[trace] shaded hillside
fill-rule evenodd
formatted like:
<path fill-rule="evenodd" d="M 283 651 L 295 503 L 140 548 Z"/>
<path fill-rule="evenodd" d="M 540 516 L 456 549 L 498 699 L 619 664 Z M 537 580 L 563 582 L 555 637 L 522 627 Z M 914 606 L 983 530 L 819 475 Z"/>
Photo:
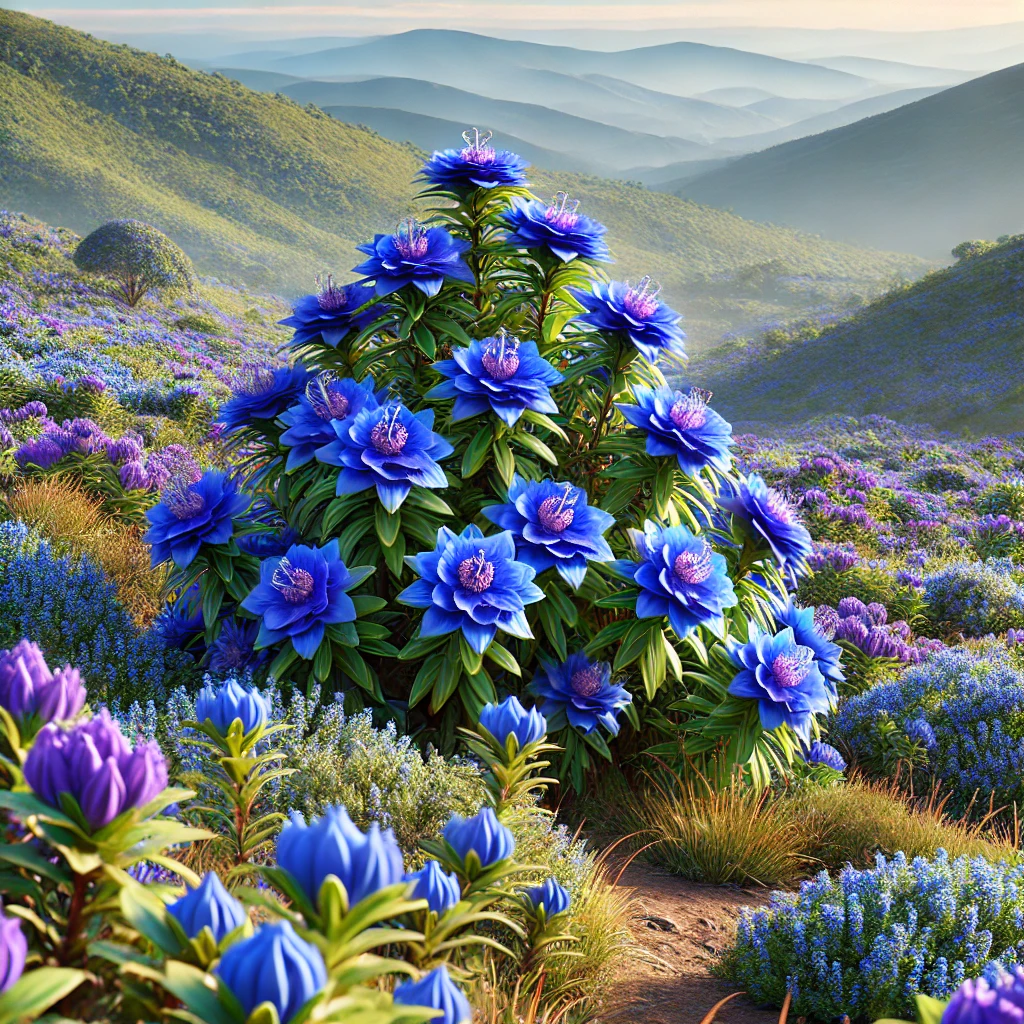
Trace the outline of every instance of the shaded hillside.
<path fill-rule="evenodd" d="M 1024 235 L 1019 235 L 875 301 L 856 316 L 822 330 L 811 327 L 788 339 L 782 331 L 770 332 L 756 344 L 723 346 L 691 365 L 693 379 L 716 392 L 716 407 L 738 424 L 798 422 L 816 415 L 847 413 L 858 416 L 877 412 L 907 422 L 998 431 L 1021 430 L 1024 418 Z"/>

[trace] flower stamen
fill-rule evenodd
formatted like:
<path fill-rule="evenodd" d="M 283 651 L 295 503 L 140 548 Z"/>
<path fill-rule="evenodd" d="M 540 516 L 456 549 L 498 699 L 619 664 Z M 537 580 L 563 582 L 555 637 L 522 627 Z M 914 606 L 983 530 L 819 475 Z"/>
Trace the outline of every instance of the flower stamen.
<path fill-rule="evenodd" d="M 713 394 L 709 391 L 694 387 L 685 395 L 677 391 L 677 397 L 670 409 L 669 416 L 674 425 L 681 430 L 691 430 L 699 428 L 705 425 L 707 421 L 707 406 Z"/>
<path fill-rule="evenodd" d="M 475 127 L 462 133 L 462 137 L 466 144 L 460 155 L 465 160 L 480 164 L 489 164 L 494 162 L 496 155 L 495 149 L 488 145 L 494 133 L 488 131 L 481 135 L 480 131 Z"/>
<path fill-rule="evenodd" d="M 349 399 L 338 390 L 341 378 L 333 370 L 324 370 L 307 384 L 305 391 L 306 398 L 316 414 L 323 420 L 342 419 L 347 415 L 350 405 Z"/>
<path fill-rule="evenodd" d="M 603 684 L 601 676 L 596 666 L 588 665 L 586 667 L 575 671 L 570 678 L 570 685 L 573 692 L 582 697 L 594 697 L 602 688 Z"/>
<path fill-rule="evenodd" d="M 564 492 L 561 496 L 553 495 L 541 502 L 537 514 L 541 525 L 547 530 L 554 533 L 562 533 L 572 524 L 574 517 L 574 507 L 579 499 L 581 492 L 570 484 L 566 483 Z"/>
<path fill-rule="evenodd" d="M 474 594 L 480 594 L 487 590 L 494 581 L 495 571 L 493 563 L 486 560 L 484 549 L 480 549 L 477 554 L 461 561 L 457 569 L 460 586 Z"/>
<path fill-rule="evenodd" d="M 568 192 L 558 191 L 545 213 L 545 219 L 555 227 L 561 230 L 568 230 L 576 226 L 579 219 L 578 209 L 580 204 L 580 200 L 570 200 Z"/>
<path fill-rule="evenodd" d="M 256 396 L 264 394 L 272 390 L 275 383 L 275 374 L 273 368 L 262 364 L 246 362 L 242 364 L 233 382 L 233 389 L 236 394 L 251 396 Z"/>
<path fill-rule="evenodd" d="M 503 331 L 499 337 L 491 339 L 486 343 L 481 360 L 483 366 L 495 381 L 503 382 L 513 377 L 519 368 L 520 362 L 518 351 L 520 342 L 516 338 L 509 339 Z"/>
<path fill-rule="evenodd" d="M 653 316 L 660 304 L 657 298 L 661 291 L 660 286 L 652 286 L 652 279 L 648 276 L 644 276 L 637 286 L 629 289 L 624 298 L 623 303 L 627 312 L 637 320 L 646 320 Z"/>
<path fill-rule="evenodd" d="M 677 555 L 673 563 L 673 571 L 679 581 L 687 585 L 695 585 L 705 582 L 711 575 L 713 570 L 712 557 L 712 550 L 709 544 L 702 540 L 700 548 L 696 551 L 686 550 Z"/>
<path fill-rule="evenodd" d="M 190 479 L 186 476 L 178 475 L 170 481 L 162 496 L 165 505 L 179 521 L 185 521 L 193 519 L 203 511 L 206 505 L 205 497 L 193 487 L 195 481 Z"/>
<path fill-rule="evenodd" d="M 322 311 L 336 313 L 344 309 L 348 304 L 348 296 L 344 289 L 335 285 L 332 274 L 328 273 L 324 276 L 317 273 L 315 280 L 318 294 L 318 303 Z"/>
<path fill-rule="evenodd" d="M 771 666 L 773 678 L 776 684 L 787 689 L 799 685 L 807 675 L 815 656 L 813 652 L 809 647 L 797 646 L 775 657 Z"/>
<path fill-rule="evenodd" d="M 308 571 L 292 565 L 287 557 L 283 557 L 273 573 L 271 582 L 274 588 L 279 591 L 287 602 L 291 604 L 300 604 L 308 600 L 312 595 L 314 588 L 314 578 Z"/>
<path fill-rule="evenodd" d="M 409 434 L 408 430 L 399 420 L 401 406 L 396 404 L 385 408 L 379 421 L 371 431 L 370 439 L 373 446 L 379 453 L 386 455 L 396 455 L 402 452 L 408 440 Z"/>
<path fill-rule="evenodd" d="M 393 237 L 394 245 L 404 259 L 421 259 L 427 254 L 429 247 L 426 228 L 416 222 L 412 217 L 399 225 Z"/>

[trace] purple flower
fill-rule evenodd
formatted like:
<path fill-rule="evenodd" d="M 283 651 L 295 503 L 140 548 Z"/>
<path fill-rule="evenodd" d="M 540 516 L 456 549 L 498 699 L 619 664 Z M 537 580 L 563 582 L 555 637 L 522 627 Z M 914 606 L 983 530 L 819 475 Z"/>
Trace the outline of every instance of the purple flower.
<path fill-rule="evenodd" d="M 557 915 L 565 913 L 570 909 L 571 899 L 569 894 L 563 886 L 554 878 L 549 878 L 541 885 L 524 891 L 524 895 L 536 912 L 543 910 L 545 919 L 549 920 Z"/>
<path fill-rule="evenodd" d="M 511 857 L 515 849 L 515 840 L 511 831 L 499 821 L 492 807 L 488 806 L 469 819 L 454 814 L 443 830 L 443 838 L 462 861 L 466 862 L 471 855 L 475 857 L 481 869 L 486 869 L 501 861 Z"/>
<path fill-rule="evenodd" d="M 440 915 L 444 914 L 461 900 L 461 887 L 458 879 L 454 874 L 445 873 L 438 861 L 430 859 L 419 871 L 407 874 L 404 880 L 416 883 L 411 895 L 412 899 L 425 899 L 428 905 L 428 909 Z"/>
<path fill-rule="evenodd" d="M 443 964 L 424 975 L 419 981 L 405 981 L 398 985 L 394 993 L 394 1002 L 400 1005 L 408 1005 L 414 1007 L 426 1007 L 442 1011 L 439 1015 L 432 1018 L 431 1024 L 469 1024 L 472 1019 L 472 1010 L 466 997 L 459 987 L 450 979 L 446 965 Z"/>
<path fill-rule="evenodd" d="M 454 349 L 453 358 L 435 363 L 433 369 L 449 379 L 433 387 L 425 397 L 429 400 L 455 398 L 451 419 L 455 422 L 491 411 L 509 426 L 514 426 L 526 409 L 545 414 L 557 413 L 558 409 L 549 392 L 549 388 L 560 383 L 565 379 L 554 367 L 540 356 L 535 342 L 521 342 L 503 335 L 482 340 L 474 340 L 470 347 Z"/>
<path fill-rule="evenodd" d="M 983 977 L 965 980 L 946 1006 L 941 1018 L 941 1024 L 1020 1024 L 1024 1017 L 1024 974 L 1018 966 L 1012 974 L 1000 970 L 992 985 Z"/>
<path fill-rule="evenodd" d="M 582 586 L 589 561 L 610 562 L 614 556 L 603 534 L 616 522 L 612 515 L 588 505 L 587 492 L 567 482 L 540 481 L 529 482 L 515 475 L 509 488 L 506 504 L 485 506 L 483 515 L 501 528 L 511 531 L 515 539 L 518 559 L 533 567 L 539 573 L 553 566 L 574 590 Z"/>
<path fill-rule="evenodd" d="M 295 302 L 292 314 L 278 323 L 295 329 L 291 344 L 294 348 L 320 340 L 333 349 L 353 330 L 360 331 L 384 311 L 380 304 L 359 309 L 374 298 L 374 290 L 365 282 L 340 286 L 335 284 L 332 276 L 328 274 L 325 279 L 317 278 L 318 293 L 301 297 Z"/>
<path fill-rule="evenodd" d="M 426 609 L 420 627 L 421 636 L 438 636 L 460 630 L 473 650 L 482 655 L 499 629 L 519 638 L 528 639 L 533 636 L 525 616 L 525 605 L 541 600 L 545 594 L 532 582 L 537 572 L 533 567 L 515 559 L 515 542 L 509 530 L 488 538 L 472 523 L 458 535 L 446 527 L 438 529 L 436 549 L 406 558 L 421 578 L 400 593 L 397 600 L 413 607 Z"/>
<path fill-rule="evenodd" d="M 500 744 L 505 745 L 509 736 L 515 736 L 519 750 L 543 739 L 547 732 L 547 723 L 544 716 L 534 707 L 527 711 L 513 694 L 499 704 L 488 703 L 482 708 L 479 717 L 479 725 Z"/>
<path fill-rule="evenodd" d="M 14 457 L 17 464 L 20 468 L 24 469 L 31 465 L 44 470 L 51 468 L 65 456 L 67 450 L 49 433 L 44 433 L 38 437 L 27 440 L 17 450 Z"/>
<path fill-rule="evenodd" d="M 374 282 L 376 295 L 382 297 L 411 284 L 428 297 L 437 296 L 446 278 L 473 284 L 473 273 L 461 257 L 471 247 L 468 242 L 455 238 L 441 227 L 427 228 L 410 219 L 391 235 L 377 234 L 372 241 L 356 247 L 370 258 L 353 269 L 357 273 L 366 275 L 364 280 Z"/>
<path fill-rule="evenodd" d="M 174 477 L 164 491 L 161 502 L 147 512 L 146 516 L 151 525 L 143 539 L 151 545 L 153 566 L 172 560 L 179 569 L 185 569 L 192 563 L 203 544 L 226 544 L 234 533 L 234 517 L 241 515 L 249 506 L 251 499 L 238 491 L 234 480 L 222 471 L 208 470 L 196 482 L 187 482 L 187 478 Z"/>
<path fill-rule="evenodd" d="M 765 730 L 772 730 L 788 724 L 806 744 L 810 742 L 810 727 L 815 714 L 828 712 L 833 703 L 812 649 L 798 644 L 792 628 L 784 629 L 774 636 L 765 633 L 751 623 L 748 643 L 742 644 L 730 636 L 727 642 L 727 649 L 730 657 L 739 670 L 728 689 L 729 695 L 758 701 L 760 720 Z"/>
<path fill-rule="evenodd" d="M 336 439 L 315 452 L 320 462 L 341 467 L 335 492 L 339 495 L 357 493 L 375 486 L 380 503 L 392 514 L 400 507 L 414 485 L 435 489 L 447 487 L 448 481 L 438 461 L 452 455 L 453 447 L 442 437 L 433 431 L 434 411 L 428 408 L 414 414 L 399 402 L 393 402 L 383 407 L 365 406 L 353 419 L 334 421 Z"/>
<path fill-rule="evenodd" d="M 246 909 L 226 890 L 216 873 L 208 872 L 197 889 L 190 889 L 167 907 L 168 912 L 179 922 L 189 939 L 195 939 L 204 928 L 210 929 L 215 942 L 219 943 L 231 932 L 242 925 L 247 918 Z"/>
<path fill-rule="evenodd" d="M 126 490 L 147 490 L 150 486 L 150 477 L 143 463 L 137 460 L 130 460 L 121 466 L 118 474 L 121 485 Z"/>
<path fill-rule="evenodd" d="M 294 403 L 305 387 L 310 374 L 301 364 L 277 369 L 253 363 L 245 363 L 241 368 L 233 384 L 233 397 L 222 405 L 218 413 L 218 420 L 224 424 L 225 433 L 230 433 L 251 426 L 254 420 L 273 420 Z"/>
<path fill-rule="evenodd" d="M 352 622 L 357 618 L 354 603 L 346 592 L 364 579 L 366 574 L 355 577 L 340 559 L 338 541 L 334 540 L 321 547 L 293 545 L 285 556 L 263 559 L 260 569 L 260 582 L 242 603 L 242 607 L 261 619 L 258 646 L 264 647 L 290 639 L 296 652 L 304 659 L 312 659 L 323 640 L 328 625 Z"/>
<path fill-rule="evenodd" d="M 265 697 L 254 687 L 244 687 L 236 679 L 229 679 L 219 685 L 209 683 L 200 690 L 195 703 L 196 720 L 201 724 L 209 722 L 222 736 L 226 735 L 235 719 L 241 722 L 243 735 L 247 735 L 255 730 L 265 728 L 271 713 L 270 706 Z"/>
<path fill-rule="evenodd" d="M 23 972 L 27 956 L 27 940 L 22 930 L 21 918 L 6 916 L 0 908 L 0 994 L 8 991 L 19 979 Z"/>
<path fill-rule="evenodd" d="M 632 394 L 638 405 L 616 405 L 626 420 L 646 433 L 646 450 L 651 456 L 676 458 L 681 469 L 692 476 L 696 476 L 708 465 L 724 473 L 733 465 L 730 447 L 732 443 L 731 425 L 708 406 L 712 393 L 693 387 L 686 393 L 667 387 L 655 389 L 636 387 Z"/>
<path fill-rule="evenodd" d="M 488 132 L 481 136 L 477 129 L 462 134 L 466 144 L 463 148 L 435 151 L 419 172 L 419 176 L 431 185 L 443 190 L 459 193 L 469 192 L 478 188 L 489 190 L 498 187 L 523 187 L 529 185 L 523 173 L 529 164 L 516 154 L 506 150 L 497 151 L 488 145 L 492 135 Z"/>
<path fill-rule="evenodd" d="M 823 765 L 837 772 L 845 771 L 847 764 L 839 752 L 832 745 L 819 741 L 814 741 L 804 755 L 804 761 L 810 765 Z"/>
<path fill-rule="evenodd" d="M 721 508 L 732 513 L 745 524 L 750 534 L 755 540 L 766 544 L 781 567 L 796 573 L 803 571 L 812 548 L 810 535 L 798 517 L 795 508 L 787 498 L 773 488 L 769 488 L 759 474 L 751 474 L 729 495 L 723 495 L 719 501 Z"/>
<path fill-rule="evenodd" d="M 0 651 L 0 703 L 16 720 L 35 715 L 43 722 L 67 720 L 74 718 L 83 708 L 86 698 L 86 691 L 77 669 L 66 666 L 55 673 L 51 672 L 38 646 L 24 638 L 10 650 Z"/>
<path fill-rule="evenodd" d="M 620 282 L 595 282 L 590 291 L 574 289 L 573 294 L 588 311 L 578 320 L 601 331 L 625 333 L 636 348 L 650 363 L 655 363 L 664 351 L 681 358 L 685 356 L 684 342 L 686 337 L 679 325 L 681 316 L 657 298 L 658 290 L 651 291 L 651 279 L 645 276 L 636 288 Z"/>
<path fill-rule="evenodd" d="M 617 719 L 620 711 L 631 703 L 631 696 L 625 688 L 611 681 L 611 666 L 604 662 L 593 662 L 581 651 L 570 655 L 566 661 L 560 664 L 544 659 L 530 686 L 530 691 L 542 699 L 551 730 L 560 729 L 565 722 L 587 734 L 594 732 L 600 723 L 614 736 L 619 734 L 620 725 Z"/>
<path fill-rule="evenodd" d="M 607 229 L 601 224 L 578 213 L 579 200 L 572 202 L 566 192 L 558 192 L 552 204 L 546 204 L 540 200 L 515 196 L 503 219 L 504 226 L 511 232 L 506 240 L 507 244 L 521 249 L 547 249 L 563 262 L 570 262 L 578 257 L 590 261 L 612 262 L 608 247 L 603 237 Z"/>

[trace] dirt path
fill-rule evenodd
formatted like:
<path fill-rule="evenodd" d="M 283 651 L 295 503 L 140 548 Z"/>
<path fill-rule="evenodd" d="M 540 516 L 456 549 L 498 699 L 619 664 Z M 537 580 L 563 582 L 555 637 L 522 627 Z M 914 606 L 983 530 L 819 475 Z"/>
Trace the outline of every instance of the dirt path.
<path fill-rule="evenodd" d="M 638 911 L 629 925 L 645 955 L 632 959 L 620 973 L 612 995 L 612 1004 L 623 1007 L 614 1017 L 615 1024 L 698 1024 L 710 1007 L 734 990 L 709 973 L 720 952 L 730 946 L 740 906 L 766 903 L 767 891 L 687 882 L 650 865 L 634 861 L 625 871 L 618 883 L 636 890 Z M 760 1010 L 741 996 L 725 1006 L 716 1017 L 716 1024 L 777 1024 L 778 1011 Z"/>

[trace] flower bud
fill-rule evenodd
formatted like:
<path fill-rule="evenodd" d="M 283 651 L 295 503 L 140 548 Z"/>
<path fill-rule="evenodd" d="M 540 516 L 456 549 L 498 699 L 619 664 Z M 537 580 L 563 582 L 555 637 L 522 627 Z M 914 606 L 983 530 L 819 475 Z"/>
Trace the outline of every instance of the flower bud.
<path fill-rule="evenodd" d="M 542 885 L 525 891 L 524 894 L 537 912 L 543 907 L 546 919 L 550 919 L 569 910 L 571 899 L 569 894 L 561 884 L 554 878 L 548 878 Z"/>
<path fill-rule="evenodd" d="M 6 916 L 0 910 L 0 993 L 6 992 L 23 974 L 27 953 L 27 941 L 21 927 L 20 918 Z"/>
<path fill-rule="evenodd" d="M 235 719 L 241 720 L 244 735 L 265 726 L 270 715 L 270 709 L 266 700 L 255 687 L 245 688 L 236 679 L 229 679 L 218 687 L 210 684 L 202 688 L 196 700 L 196 718 L 201 724 L 207 721 L 222 735 L 226 735 Z"/>
<path fill-rule="evenodd" d="M 479 714 L 479 725 L 504 746 L 509 735 L 515 735 L 520 749 L 542 739 L 547 734 L 547 723 L 545 717 L 534 707 L 528 713 L 516 696 L 509 696 L 499 704 L 486 704 Z"/>
<path fill-rule="evenodd" d="M 203 879 L 199 887 L 191 890 L 167 907 L 168 912 L 178 920 L 189 939 L 195 939 L 204 927 L 208 927 L 218 943 L 228 934 L 243 924 L 247 916 L 242 904 L 228 892 L 216 874 L 209 872 Z"/>
<path fill-rule="evenodd" d="M 72 720 L 83 709 L 86 699 L 86 690 L 78 670 L 68 665 L 56 671 L 50 680 L 38 689 L 36 712 L 44 722 Z"/>
<path fill-rule="evenodd" d="M 10 650 L 0 651 L 0 704 L 15 718 L 25 717 L 36 710 L 37 693 L 53 677 L 38 646 L 24 638 Z"/>
<path fill-rule="evenodd" d="M 467 819 L 455 814 L 444 829 L 444 838 L 464 862 L 470 852 L 475 852 L 483 869 L 511 856 L 515 848 L 515 840 L 510 830 L 499 822 L 492 807 L 485 807 L 476 815 Z"/>
<path fill-rule="evenodd" d="M 403 1005 L 427 1007 L 441 1011 L 440 1015 L 433 1018 L 431 1024 L 469 1024 L 472 1016 L 470 1005 L 465 995 L 449 976 L 446 966 L 442 965 L 425 975 L 418 982 L 406 981 L 399 985 L 394 992 L 394 1002 Z"/>
<path fill-rule="evenodd" d="M 416 881 L 412 894 L 413 899 L 425 899 L 428 905 L 428 909 L 442 915 L 458 903 L 461 897 L 461 887 L 455 874 L 446 874 L 437 860 L 428 860 L 421 870 L 406 875 L 406 881 Z"/>

